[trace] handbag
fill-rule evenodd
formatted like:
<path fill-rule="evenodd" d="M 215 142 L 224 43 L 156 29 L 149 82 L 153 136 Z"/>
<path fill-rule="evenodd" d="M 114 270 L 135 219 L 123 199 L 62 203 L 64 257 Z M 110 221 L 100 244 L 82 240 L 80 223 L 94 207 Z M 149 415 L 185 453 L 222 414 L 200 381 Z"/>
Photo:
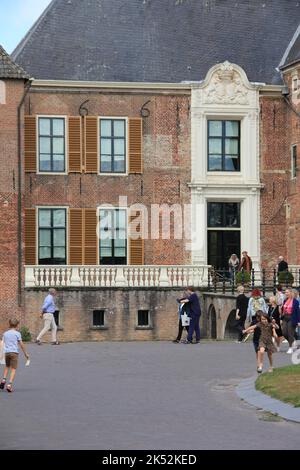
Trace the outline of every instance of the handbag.
<path fill-rule="evenodd" d="M 185 313 L 181 315 L 181 319 L 182 325 L 183 327 L 191 325 L 190 324 L 190 317 L 188 317 L 186 313 Z"/>

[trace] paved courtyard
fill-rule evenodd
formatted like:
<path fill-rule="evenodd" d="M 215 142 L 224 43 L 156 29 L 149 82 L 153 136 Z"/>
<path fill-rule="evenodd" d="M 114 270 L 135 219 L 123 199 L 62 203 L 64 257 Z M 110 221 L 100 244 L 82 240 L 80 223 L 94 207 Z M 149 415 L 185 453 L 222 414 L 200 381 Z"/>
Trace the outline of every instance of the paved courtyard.
<path fill-rule="evenodd" d="M 300 442 L 300 425 L 282 420 L 274 420 L 264 412 L 255 409 L 240 400 L 235 393 L 235 386 L 241 379 L 251 376 L 255 371 L 254 355 L 252 344 L 237 344 L 226 342 L 205 342 L 199 345 L 177 345 L 165 342 L 138 343 L 96 343 L 64 344 L 59 347 L 30 345 L 28 349 L 31 355 L 31 366 L 25 369 L 23 357 L 17 376 L 14 394 L 0 393 L 1 413 L 0 449 L 123 449 L 258 449 L 262 447 L 270 449 L 298 449 Z M 291 360 L 285 353 L 275 354 L 275 366 L 288 364 Z"/>

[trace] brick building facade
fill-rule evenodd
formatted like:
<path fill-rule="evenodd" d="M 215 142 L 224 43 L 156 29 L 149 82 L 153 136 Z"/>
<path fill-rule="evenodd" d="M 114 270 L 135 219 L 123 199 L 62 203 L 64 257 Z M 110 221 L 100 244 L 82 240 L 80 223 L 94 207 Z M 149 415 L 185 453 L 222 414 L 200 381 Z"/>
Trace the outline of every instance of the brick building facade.
<path fill-rule="evenodd" d="M 0 104 L 2 162 L 9 161 L 1 177 L 1 240 L 0 251 L 2 292 L 0 298 L 7 316 L 12 310 L 24 315 L 24 320 L 35 337 L 40 325 L 36 315 L 46 288 L 54 285 L 62 290 L 58 303 L 62 340 L 167 339 L 177 318 L 175 298 L 188 283 L 205 289 L 208 281 L 208 265 L 224 268 L 230 254 L 247 250 L 253 259 L 255 269 L 274 269 L 279 254 L 285 256 L 291 265 L 300 265 L 297 154 L 299 119 L 295 111 L 300 111 L 296 81 L 298 70 L 297 61 L 284 58 L 281 73 L 275 71 L 285 51 L 291 52 L 297 43 L 286 30 L 297 27 L 295 16 L 278 1 L 268 5 L 269 22 L 260 25 L 262 3 L 256 0 L 249 9 L 246 1 L 233 15 L 238 15 L 238 27 L 249 52 L 246 58 L 234 35 L 226 50 L 231 52 L 230 63 L 223 54 L 224 38 L 213 22 L 228 20 L 221 5 L 210 2 L 184 3 L 180 6 L 169 0 L 155 10 L 152 4 L 135 0 L 137 11 L 132 11 L 125 22 L 123 16 L 115 20 L 109 0 L 90 2 L 91 11 L 84 10 L 80 1 L 74 0 L 73 15 L 64 0 L 54 0 L 13 54 L 13 58 L 35 76 L 24 103 L 21 147 L 22 163 L 21 186 L 23 193 L 18 195 L 18 108 L 28 76 L 13 80 L 0 76 L 6 90 L 6 104 Z M 182 238 L 173 236 L 179 225 L 178 218 L 166 213 L 171 222 L 171 237 L 151 236 L 152 207 L 160 205 L 158 222 L 162 230 L 163 205 L 190 208 L 184 218 L 184 229 L 196 236 L 192 244 L 185 231 Z M 186 26 L 186 41 L 177 42 L 176 63 L 171 61 L 173 44 L 169 36 L 170 19 Z M 153 45 L 154 30 L 149 32 L 148 43 L 136 14 L 143 16 L 143 25 L 160 24 L 165 16 L 168 21 L 161 28 L 165 35 Z M 113 38 L 122 37 L 111 44 L 97 23 L 105 17 L 105 24 L 119 22 Z M 214 49 L 210 42 L 196 41 L 199 24 L 215 31 Z M 133 237 L 130 224 L 137 215 L 139 229 L 148 229 L 148 237 Z M 74 30 L 86 48 L 78 59 Z M 258 33 L 249 35 L 242 24 L 251 20 Z M 270 37 L 270 47 L 261 50 L 262 34 Z M 104 241 L 107 231 L 117 234 L 113 242 Z M 139 207 L 131 213 L 129 207 L 141 203 L 150 217 Z M 213 62 L 200 52 L 211 48 Z M 141 52 L 132 56 L 135 43 L 141 44 Z M 101 224 L 105 216 L 110 221 L 104 229 Z M 80 29 L 88 24 L 88 38 Z M 21 216 L 25 224 L 15 230 Z M 191 22 L 191 11 L 199 22 Z M 279 16 L 284 19 L 280 23 L 272 21 Z M 207 15 L 208 3 L 214 14 Z M 133 22 L 137 28 L 124 26 Z M 95 231 L 100 221 L 100 235 Z"/>

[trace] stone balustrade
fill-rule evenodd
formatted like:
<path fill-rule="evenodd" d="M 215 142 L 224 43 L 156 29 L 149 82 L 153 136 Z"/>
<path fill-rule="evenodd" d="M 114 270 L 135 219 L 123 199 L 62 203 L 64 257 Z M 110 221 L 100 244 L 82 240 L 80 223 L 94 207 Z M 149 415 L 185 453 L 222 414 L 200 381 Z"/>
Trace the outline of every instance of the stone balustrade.
<path fill-rule="evenodd" d="M 174 266 L 160 266 L 156 265 L 146 266 L 57 266 L 25 266 L 25 287 L 100 287 L 125 287 L 129 288 L 160 287 L 185 287 L 189 285 L 196 287 L 203 287 L 208 285 L 208 276 L 209 266 L 180 265 Z"/>

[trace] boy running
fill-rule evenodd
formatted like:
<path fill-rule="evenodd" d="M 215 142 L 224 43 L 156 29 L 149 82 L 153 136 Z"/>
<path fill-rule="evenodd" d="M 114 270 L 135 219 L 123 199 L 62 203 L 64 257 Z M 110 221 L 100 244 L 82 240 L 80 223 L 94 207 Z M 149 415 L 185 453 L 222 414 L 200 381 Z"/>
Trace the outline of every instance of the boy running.
<path fill-rule="evenodd" d="M 22 341 L 21 335 L 17 328 L 19 324 L 19 320 L 15 319 L 9 319 L 9 325 L 10 329 L 6 331 L 3 335 L 3 342 L 5 357 L 5 362 L 6 366 L 4 370 L 4 375 L 2 380 L 0 384 L 0 389 L 4 390 L 5 384 L 7 392 L 12 393 L 12 385 L 15 377 L 17 366 L 18 368 L 19 344 L 27 360 L 29 359 L 29 355 L 27 353 L 24 345 Z M 10 370 L 10 382 L 6 385 L 8 374 Z"/>

